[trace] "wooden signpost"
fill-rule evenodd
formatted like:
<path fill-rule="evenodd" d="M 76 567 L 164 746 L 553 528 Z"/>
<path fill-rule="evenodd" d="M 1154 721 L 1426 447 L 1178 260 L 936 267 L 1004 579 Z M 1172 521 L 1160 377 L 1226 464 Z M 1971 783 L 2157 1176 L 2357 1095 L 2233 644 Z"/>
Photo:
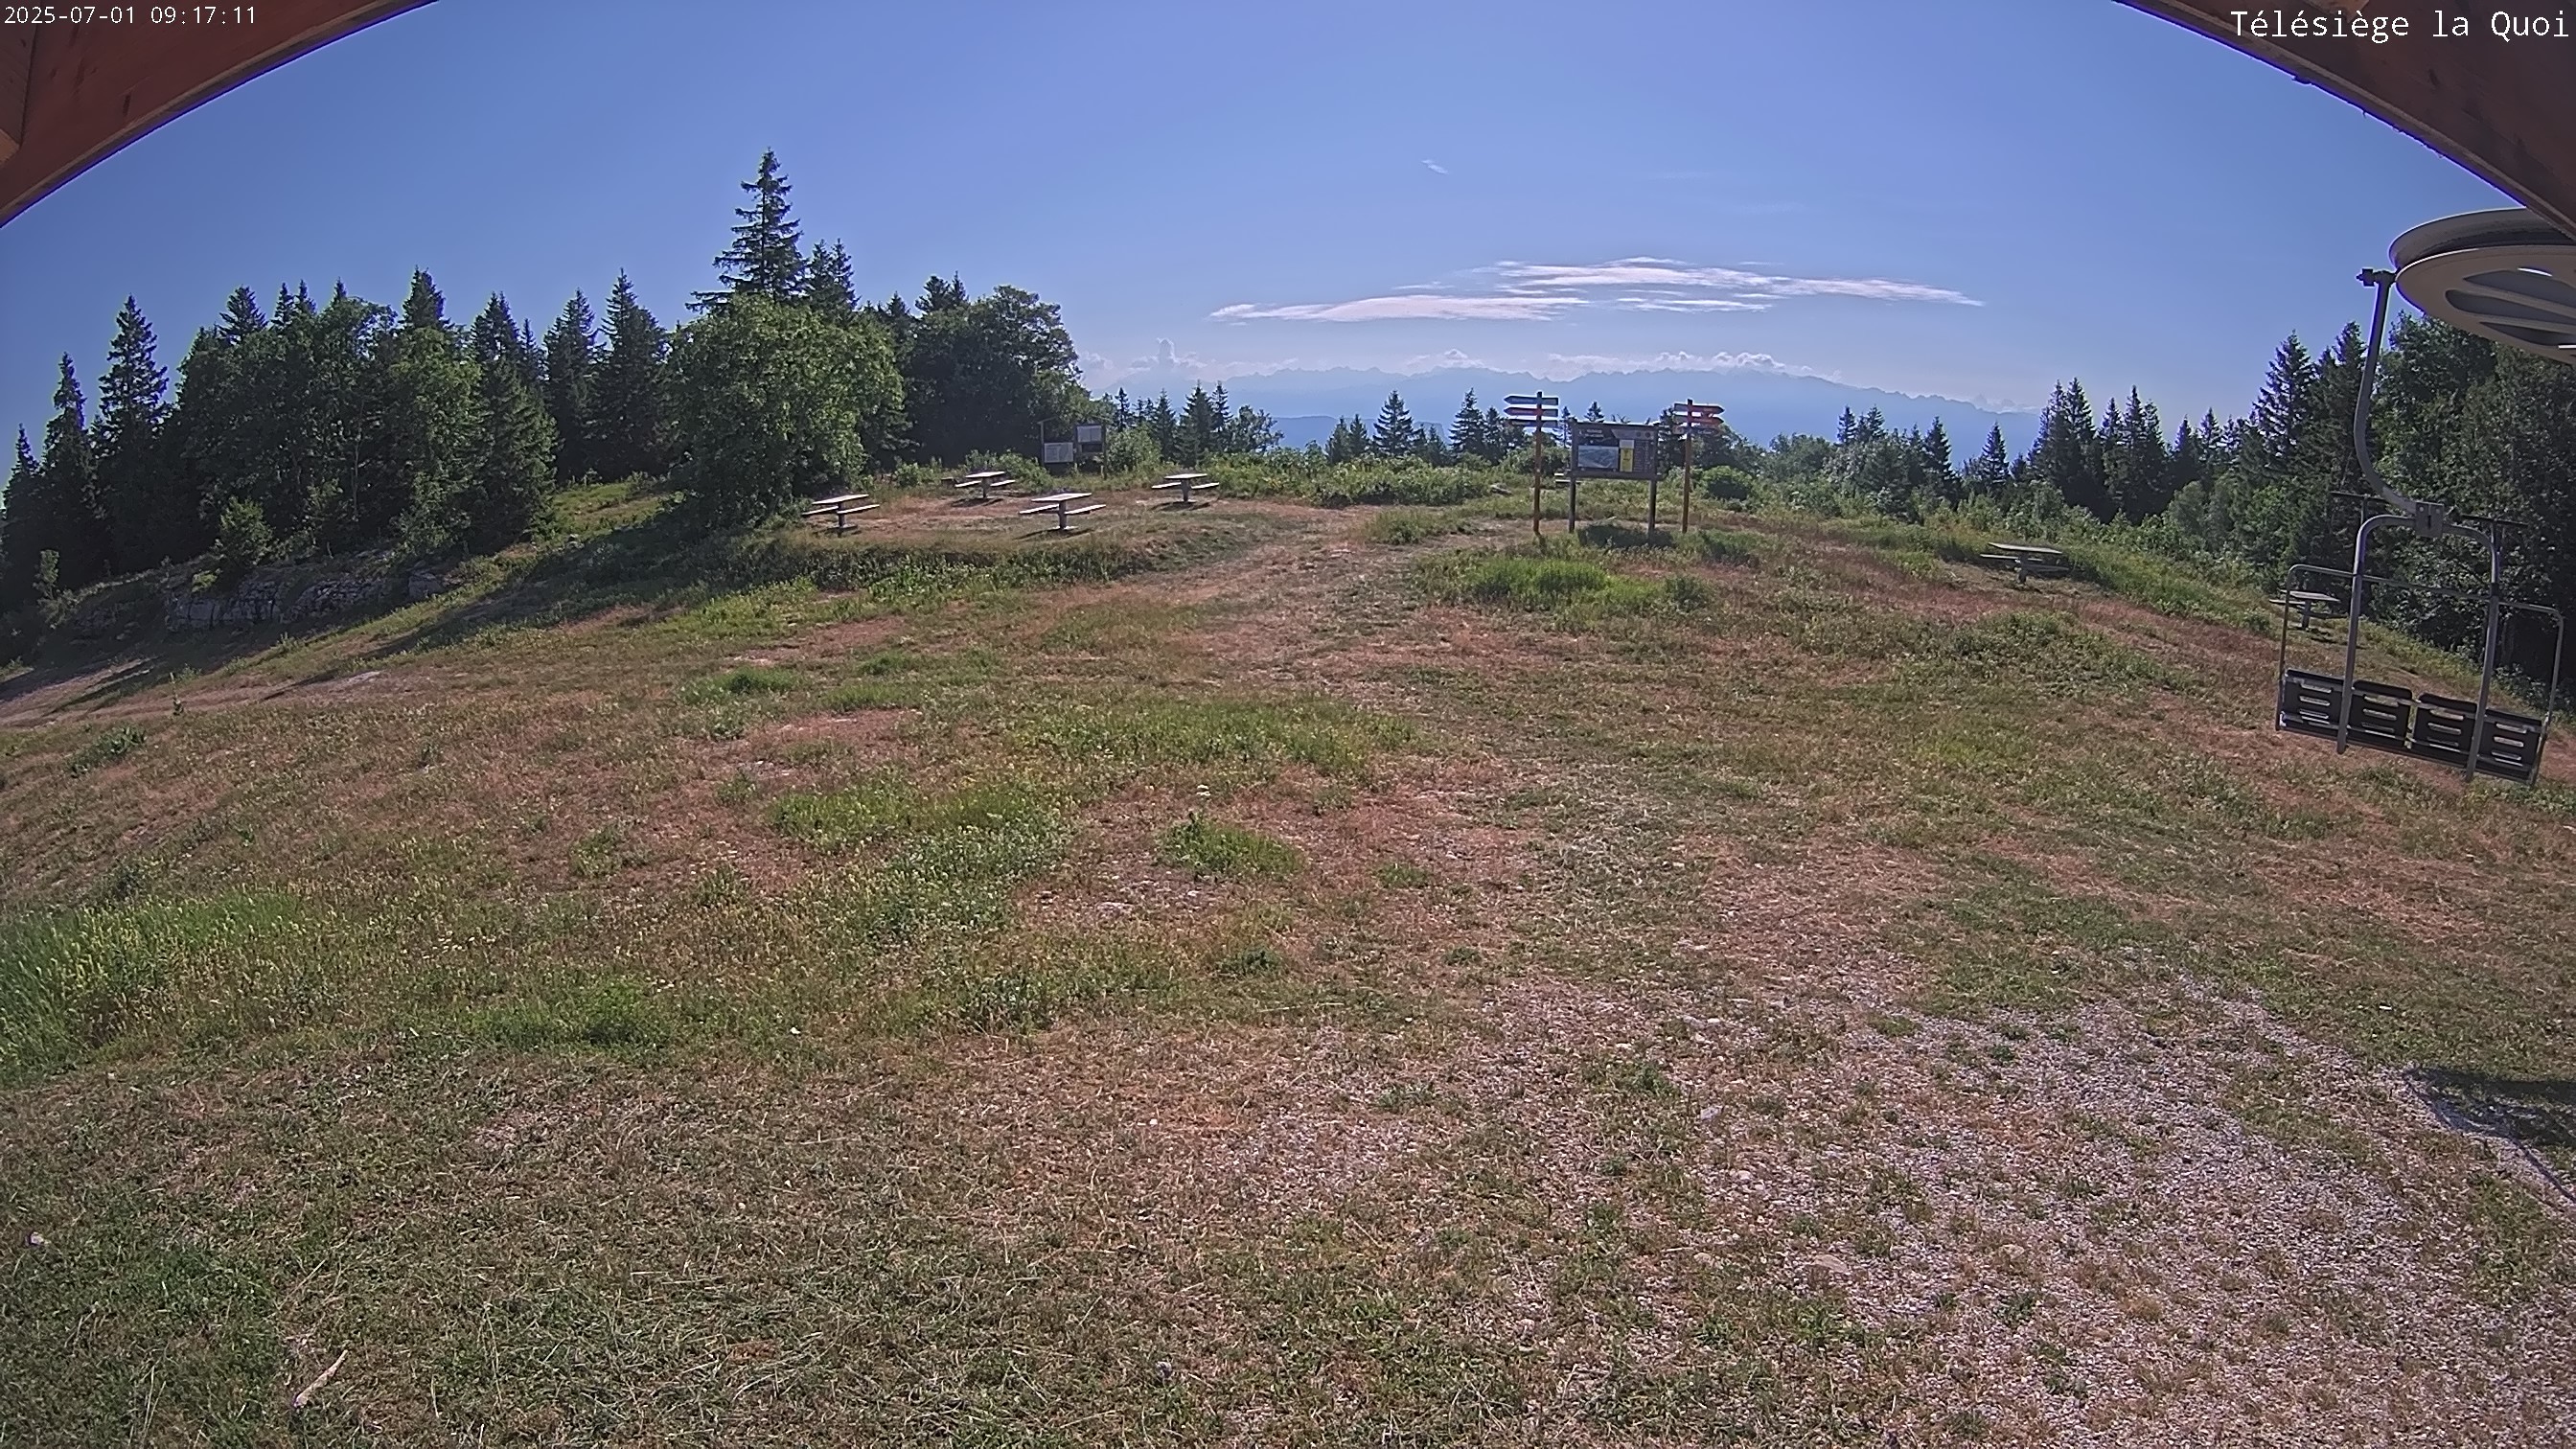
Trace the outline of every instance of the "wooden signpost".
<path fill-rule="evenodd" d="M 1671 411 L 1673 423 L 1681 430 L 1683 446 L 1683 496 L 1681 528 L 1686 534 L 1690 528 L 1689 516 L 1693 484 L 1693 446 L 1696 435 L 1704 430 L 1713 432 L 1723 426 L 1723 406 L 1715 404 L 1699 404 L 1691 400 L 1686 400 Z"/>
<path fill-rule="evenodd" d="M 1544 442 L 1546 435 L 1563 422 L 1562 400 L 1543 394 L 1513 395 L 1505 399 L 1504 417 L 1509 421 L 1529 428 L 1532 434 L 1533 466 L 1532 524 L 1534 537 L 1541 535 L 1542 500 L 1545 479 L 1544 458 Z"/>

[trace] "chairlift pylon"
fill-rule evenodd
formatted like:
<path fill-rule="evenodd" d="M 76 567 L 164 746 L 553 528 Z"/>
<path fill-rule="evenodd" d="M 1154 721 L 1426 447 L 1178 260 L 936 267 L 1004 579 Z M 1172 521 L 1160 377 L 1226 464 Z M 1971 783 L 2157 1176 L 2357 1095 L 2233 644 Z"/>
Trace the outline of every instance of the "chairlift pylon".
<path fill-rule="evenodd" d="M 2390 484 L 2377 470 L 2370 443 L 2369 420 L 2391 289 L 2398 287 L 2417 308 L 2456 327 L 2555 361 L 2576 364 L 2576 243 L 2529 211 L 2498 211 L 2448 219 L 2408 231 L 2390 250 L 2394 270 L 2366 270 L 2358 279 L 2376 290 L 2373 323 L 2356 398 L 2353 426 L 2357 462 L 2373 492 L 2354 496 L 2383 510 L 2365 516 L 2356 530 L 2352 568 L 2295 565 L 2283 590 L 2277 729 L 2332 738 L 2339 754 L 2355 743 L 2460 767 L 2464 781 L 2485 774 L 2527 785 L 2536 783 L 2559 688 L 2566 622 L 2558 610 L 2503 594 L 2504 522 L 2453 513 L 2443 502 L 2411 497 Z M 2484 612 L 2478 692 L 2473 701 L 2362 679 L 2357 674 L 2365 602 L 2372 587 L 2394 587 L 2475 604 Z M 2477 590 L 2443 588 L 2370 573 L 2370 553 L 2375 535 L 2396 524 L 2427 540 L 2456 539 L 2478 542 L 2487 556 L 2487 583 Z M 2548 619 L 2554 629 L 2546 703 L 2538 717 L 2493 706 L 2500 637 L 2509 618 L 2522 614 Z M 2294 607 L 2305 613 L 2301 584 L 2330 584 L 2341 581 L 2346 627 L 2341 675 L 2289 667 L 2290 616 Z"/>

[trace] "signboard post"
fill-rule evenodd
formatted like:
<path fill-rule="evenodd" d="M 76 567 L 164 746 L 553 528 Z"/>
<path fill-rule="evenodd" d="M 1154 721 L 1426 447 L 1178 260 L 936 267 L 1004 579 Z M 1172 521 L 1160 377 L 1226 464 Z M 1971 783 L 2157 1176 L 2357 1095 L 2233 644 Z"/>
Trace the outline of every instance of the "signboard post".
<path fill-rule="evenodd" d="M 1673 413 L 1674 421 L 1681 430 L 1683 445 L 1683 475 L 1684 493 L 1681 528 L 1686 534 L 1690 528 L 1689 516 L 1693 482 L 1694 443 L 1697 433 L 1703 430 L 1713 431 L 1723 425 L 1723 406 L 1715 404 L 1698 404 L 1692 400 L 1685 400 Z"/>
<path fill-rule="evenodd" d="M 1072 446 L 1078 471 L 1080 460 L 1096 458 L 1099 462 L 1104 482 L 1107 475 L 1106 451 L 1107 425 L 1102 423 L 1076 423 L 1073 428 Z"/>
<path fill-rule="evenodd" d="M 1515 395 L 1506 397 L 1505 417 L 1509 421 L 1529 427 L 1532 435 L 1533 467 L 1532 524 L 1534 537 L 1541 536 L 1541 515 L 1544 480 L 1544 440 L 1547 433 L 1562 421 L 1561 400 L 1542 394 Z"/>
<path fill-rule="evenodd" d="M 1569 530 L 1575 529 L 1579 515 L 1576 504 L 1577 480 L 1586 476 L 1648 481 L 1651 489 L 1660 471 L 1656 463 L 1655 425 L 1585 420 L 1569 423 Z"/>

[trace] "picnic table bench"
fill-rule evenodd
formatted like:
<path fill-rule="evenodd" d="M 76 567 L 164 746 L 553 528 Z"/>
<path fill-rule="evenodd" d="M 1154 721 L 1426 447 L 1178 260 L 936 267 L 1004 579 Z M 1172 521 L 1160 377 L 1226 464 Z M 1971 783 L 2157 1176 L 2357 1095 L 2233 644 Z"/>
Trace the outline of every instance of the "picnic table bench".
<path fill-rule="evenodd" d="M 870 495 L 863 491 L 808 501 L 801 516 L 808 522 L 820 524 L 829 520 L 835 533 L 845 532 L 851 518 L 882 506 L 868 500 Z"/>
<path fill-rule="evenodd" d="M 952 487 L 961 489 L 972 488 L 975 492 L 972 500 L 962 499 L 958 501 L 979 503 L 991 501 L 999 490 L 1005 490 L 1015 481 L 1007 472 L 1000 470 L 987 470 L 970 473 L 952 481 Z"/>
<path fill-rule="evenodd" d="M 2005 542 L 1989 544 L 1989 551 L 1979 556 L 1979 561 L 1990 566 L 2014 568 L 2017 582 L 2025 583 L 2033 576 L 2052 577 L 2067 575 L 2069 568 L 2064 551 L 2048 546 Z"/>
<path fill-rule="evenodd" d="M 1187 507 L 1192 505 L 1194 491 L 1213 491 L 1222 485 L 1202 472 L 1178 472 L 1165 475 L 1163 480 L 1150 486 L 1154 491 L 1179 490 L 1178 506 Z"/>
<path fill-rule="evenodd" d="M 2267 600 L 2272 605 L 2285 611 L 2295 608 L 2298 616 L 2297 627 L 2303 631 L 2308 629 L 2315 613 L 2328 610 L 2341 615 L 2345 610 L 2345 602 L 2330 594 L 2304 590 L 2287 590 Z"/>
<path fill-rule="evenodd" d="M 1031 501 L 1036 506 L 1020 509 L 1021 516 L 1052 514 L 1056 520 L 1053 532 L 1069 532 L 1071 518 L 1100 510 L 1107 505 L 1093 503 L 1080 507 L 1071 506 L 1093 496 L 1090 492 L 1067 491 L 1035 496 Z"/>

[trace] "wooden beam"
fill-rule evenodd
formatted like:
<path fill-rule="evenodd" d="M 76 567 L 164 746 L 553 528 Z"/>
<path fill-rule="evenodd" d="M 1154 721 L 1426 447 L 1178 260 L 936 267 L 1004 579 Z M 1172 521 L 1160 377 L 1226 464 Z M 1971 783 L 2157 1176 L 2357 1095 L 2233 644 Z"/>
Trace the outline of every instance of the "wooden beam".
<path fill-rule="evenodd" d="M 261 0 L 244 10 L 256 19 L 237 24 L 155 25 L 139 18 L 133 22 L 14 26 L 0 32 L 0 129 L 15 139 L 0 150 L 0 223 L 4 223 L 62 183 L 165 121 L 226 90 L 329 41 L 421 4 L 421 0 Z M 17 126 L 10 125 L 12 45 L 25 56 L 17 69 Z"/>
<path fill-rule="evenodd" d="M 2415 137 L 2576 236 L 2576 42 L 2554 38 L 2511 41 L 2490 34 L 2486 10 L 2472 11 L 2467 36 L 2435 36 L 2427 10 L 2401 16 L 2384 4 L 2374 16 L 2369 0 L 2324 0 L 2323 5 L 2256 11 L 2242 8 L 2247 0 L 2122 0 L 2135 8 L 2184 25 L 2329 92 Z M 2339 13 L 2365 23 L 2407 23 L 2407 33 L 2379 42 L 2352 36 L 2251 34 L 2256 19 L 2320 17 L 2330 26 Z"/>
<path fill-rule="evenodd" d="M 34 30 L 30 27 L 0 28 L 0 165 L 5 165 L 19 148 L 23 133 L 32 68 Z"/>

